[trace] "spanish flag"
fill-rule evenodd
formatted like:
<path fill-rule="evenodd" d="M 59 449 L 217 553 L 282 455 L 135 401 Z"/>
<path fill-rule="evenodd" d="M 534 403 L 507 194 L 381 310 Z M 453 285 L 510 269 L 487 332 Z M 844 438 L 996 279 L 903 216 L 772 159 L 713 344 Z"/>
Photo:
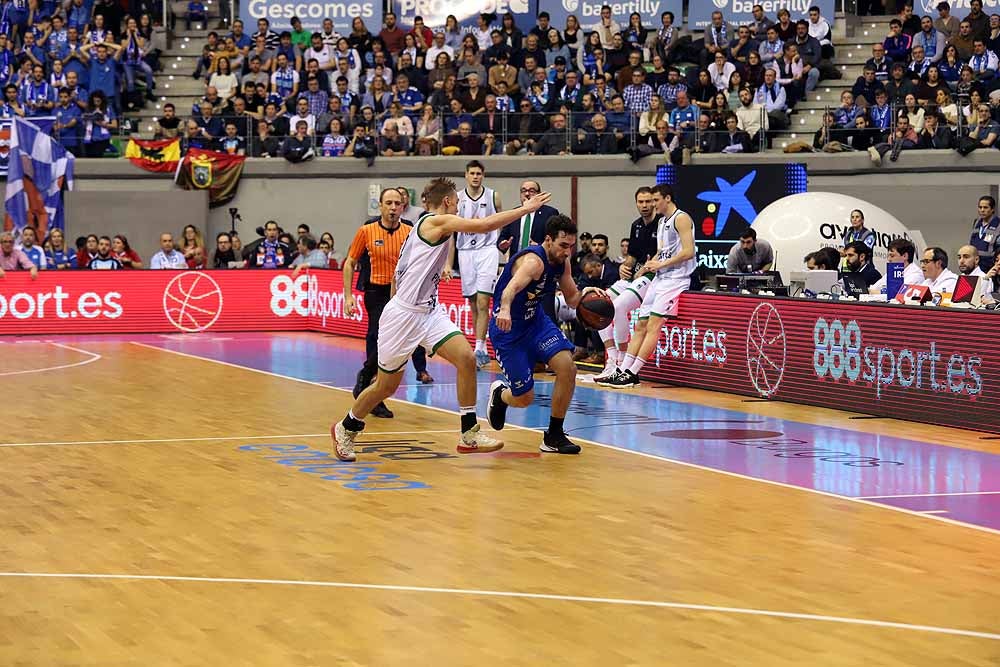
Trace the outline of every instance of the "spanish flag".
<path fill-rule="evenodd" d="M 125 156 L 136 166 L 151 172 L 175 172 L 181 158 L 180 153 L 180 138 L 161 140 L 144 140 L 131 138 L 127 146 Z"/>

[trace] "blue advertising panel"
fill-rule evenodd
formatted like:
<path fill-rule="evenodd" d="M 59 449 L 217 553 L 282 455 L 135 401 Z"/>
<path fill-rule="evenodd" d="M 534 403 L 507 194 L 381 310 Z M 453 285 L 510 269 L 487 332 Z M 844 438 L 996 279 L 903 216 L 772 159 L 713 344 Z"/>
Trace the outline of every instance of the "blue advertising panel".
<path fill-rule="evenodd" d="M 629 15 L 637 11 L 642 17 L 642 25 L 647 28 L 657 29 L 661 24 L 660 16 L 667 10 L 675 14 L 675 25 L 679 24 L 683 15 L 682 8 L 683 0 L 629 0 L 624 2 L 607 0 L 539 0 L 539 11 L 549 11 L 552 25 L 561 30 L 565 27 L 568 15 L 575 15 L 583 29 L 589 32 L 600 20 L 600 8 L 606 4 L 612 9 L 612 18 L 624 29 L 628 23 Z M 713 0 L 696 0 L 710 4 Z"/>
<path fill-rule="evenodd" d="M 834 0 L 692 0 L 689 8 L 688 27 L 693 30 L 703 30 L 711 21 L 711 14 L 715 11 L 721 11 L 725 20 L 734 25 L 741 25 L 752 21 L 752 7 L 759 3 L 763 8 L 765 13 L 771 20 L 776 20 L 777 12 L 781 9 L 787 9 L 790 13 L 792 22 L 802 19 L 808 19 L 808 11 L 811 6 L 818 6 L 822 16 L 832 25 L 834 14 Z"/>
<path fill-rule="evenodd" d="M 241 0 L 240 17 L 245 23 L 248 33 L 255 33 L 257 19 L 264 18 L 270 20 L 271 28 L 276 31 L 289 30 L 292 17 L 299 16 L 305 30 L 321 30 L 323 20 L 329 18 L 333 20 L 335 30 L 343 34 L 350 33 L 353 17 L 361 17 L 371 32 L 376 34 L 381 30 L 382 20 L 382 0 Z"/>
<path fill-rule="evenodd" d="M 463 29 L 469 29 L 476 26 L 479 15 L 483 13 L 495 13 L 498 18 L 493 27 L 499 27 L 499 17 L 510 11 L 514 16 L 516 25 L 525 32 L 535 25 L 539 0 L 393 0 L 392 7 L 397 16 L 397 20 L 400 26 L 406 28 L 412 27 L 414 16 L 421 16 L 426 27 L 433 28 L 443 28 L 447 15 L 454 15 Z"/>

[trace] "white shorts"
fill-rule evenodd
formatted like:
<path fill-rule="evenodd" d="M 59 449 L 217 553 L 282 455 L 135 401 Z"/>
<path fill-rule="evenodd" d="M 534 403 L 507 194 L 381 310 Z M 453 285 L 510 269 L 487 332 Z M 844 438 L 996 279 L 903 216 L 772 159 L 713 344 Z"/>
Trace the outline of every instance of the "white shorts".
<path fill-rule="evenodd" d="M 653 280 L 647 273 L 632 280 L 618 280 L 607 290 L 611 293 L 616 312 L 621 311 L 627 313 L 639 307 L 646 295 Z"/>
<path fill-rule="evenodd" d="M 401 303 L 394 298 L 390 300 L 383 311 L 379 324 L 377 347 L 378 366 L 380 370 L 391 373 L 395 373 L 404 367 L 417 346 L 423 346 L 432 356 L 442 344 L 454 336 L 461 335 L 461 331 L 443 311 L 438 309 L 429 312 L 425 309 L 413 309 Z"/>
<path fill-rule="evenodd" d="M 640 307 L 639 314 L 639 319 L 647 319 L 651 316 L 664 317 L 676 314 L 680 295 L 690 288 L 690 278 L 656 278 L 651 283 Z"/>
<path fill-rule="evenodd" d="M 459 269 L 462 286 L 462 295 L 466 298 L 471 298 L 478 293 L 485 294 L 492 296 L 498 274 L 499 258 L 499 252 L 494 246 L 475 250 L 458 250 Z"/>

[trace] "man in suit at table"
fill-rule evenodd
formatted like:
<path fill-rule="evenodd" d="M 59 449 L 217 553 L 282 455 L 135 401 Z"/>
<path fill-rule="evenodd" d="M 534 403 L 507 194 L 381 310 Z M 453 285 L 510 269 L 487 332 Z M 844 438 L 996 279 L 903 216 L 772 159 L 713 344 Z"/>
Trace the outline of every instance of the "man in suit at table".
<path fill-rule="evenodd" d="M 505 253 L 509 250 L 512 255 L 531 244 L 540 245 L 544 239 L 546 222 L 550 217 L 559 213 L 557 209 L 548 205 L 544 205 L 535 212 L 505 226 L 499 233 L 497 246 L 501 253 Z M 520 187 L 520 199 L 522 204 L 531 197 L 541 192 L 539 182 L 531 180 L 525 180 Z"/>

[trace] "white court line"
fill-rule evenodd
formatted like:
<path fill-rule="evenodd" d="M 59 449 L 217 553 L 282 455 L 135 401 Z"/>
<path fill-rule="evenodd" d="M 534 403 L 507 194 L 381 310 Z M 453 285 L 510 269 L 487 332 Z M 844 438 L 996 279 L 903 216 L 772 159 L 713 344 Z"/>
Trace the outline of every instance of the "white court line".
<path fill-rule="evenodd" d="M 924 510 L 920 511 L 923 514 L 943 514 L 948 513 L 948 510 Z"/>
<path fill-rule="evenodd" d="M 1000 634 L 953 628 L 849 617 L 833 616 L 752 608 L 730 607 L 675 602 L 535 593 L 526 592 L 413 586 L 324 581 L 236 578 L 226 577 L 206 577 L 124 574 L 0 572 L 0 577 L 144 581 L 209 583 L 316 587 L 458 595 L 462 596 L 514 598 L 518 599 L 674 609 L 743 615 L 771 617 L 898 629 L 993 640 L 1000 641 Z"/>
<path fill-rule="evenodd" d="M 958 496 L 993 495 L 1000 495 L 1000 491 L 979 491 L 975 492 L 934 493 L 912 494 L 889 495 L 873 496 L 859 497 L 859 499 L 867 500 L 878 499 L 908 498 L 913 497 L 935 497 Z"/>
<path fill-rule="evenodd" d="M 315 434 L 289 434 L 246 436 L 228 436 L 158 439 L 118 440 L 72 441 L 27 442 L 21 443 L 0 443 L 0 447 L 66 446 L 160 443 L 212 441 L 277 439 L 330 437 L 330 432 Z M 456 433 L 456 429 L 440 430 L 402 431 L 381 432 L 372 435 L 394 435 L 417 434 Z"/>
<path fill-rule="evenodd" d="M 915 516 L 996 535 L 1000 535 L 1000 530 L 955 520 L 937 515 L 929 515 L 888 504 L 873 502 L 868 499 L 841 495 L 830 492 L 742 474 L 670 458 L 663 456 L 637 451 L 582 438 L 574 439 L 595 446 L 624 453 L 667 462 L 682 466 L 741 479 L 819 495 L 835 499 Z M 134 345 L 193 359 L 208 362 L 319 387 L 341 391 L 337 388 L 311 381 L 215 359 L 195 355 L 137 342 L 130 342 Z M 440 412 L 454 416 L 455 412 L 434 406 L 414 403 L 396 398 L 387 399 L 388 400 Z M 539 429 L 528 428 L 508 423 L 507 427 L 539 433 Z"/>
<path fill-rule="evenodd" d="M 15 371 L 1 372 L 0 376 L 9 376 L 44 372 L 83 366 L 94 362 L 102 358 L 102 355 L 59 343 L 48 341 L 48 344 L 91 356 L 88 359 L 74 363 L 48 367 Z M 37 342 L 35 341 L 16 341 L 19 343 Z"/>

